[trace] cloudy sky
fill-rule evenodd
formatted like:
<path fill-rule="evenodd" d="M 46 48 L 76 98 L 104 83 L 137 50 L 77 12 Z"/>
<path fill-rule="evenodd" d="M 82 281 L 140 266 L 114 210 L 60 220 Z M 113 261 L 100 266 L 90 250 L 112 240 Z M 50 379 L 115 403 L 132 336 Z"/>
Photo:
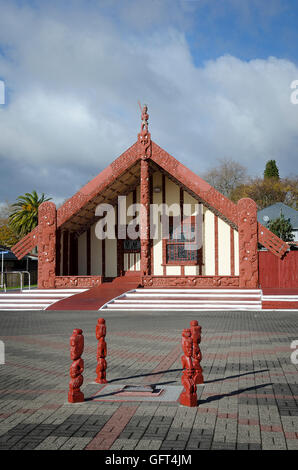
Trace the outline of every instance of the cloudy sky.
<path fill-rule="evenodd" d="M 71 195 L 135 142 L 140 126 L 138 100 L 149 105 L 150 131 L 155 142 L 200 175 L 213 166 L 219 158 L 232 158 L 247 167 L 251 175 L 262 175 L 266 161 L 276 159 L 282 177 L 297 173 L 298 137 L 298 106 L 291 103 L 291 82 L 298 79 L 298 0 L 69 0 L 64 2 L 52 0 L 0 0 L 0 78 L 5 84 L 5 105 L 0 105 L 0 203 L 6 200 L 13 202 L 18 195 L 35 190 L 45 193 L 59 203 Z"/>

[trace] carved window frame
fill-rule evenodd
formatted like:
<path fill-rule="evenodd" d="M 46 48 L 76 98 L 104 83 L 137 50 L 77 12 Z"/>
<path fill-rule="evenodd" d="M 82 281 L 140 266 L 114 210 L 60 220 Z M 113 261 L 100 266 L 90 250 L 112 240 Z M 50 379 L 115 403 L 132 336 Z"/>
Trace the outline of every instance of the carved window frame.
<path fill-rule="evenodd" d="M 193 242 L 178 241 L 178 239 L 175 243 L 175 239 L 171 239 L 163 238 L 162 242 L 163 244 L 162 251 L 163 255 L 162 266 L 199 266 L 201 272 L 202 264 L 202 248 L 195 250 L 191 250 L 196 252 L 196 260 L 187 260 L 179 259 L 169 260 L 167 253 L 167 247 L 173 245 L 171 246 L 175 246 L 182 245 L 186 243 L 190 244 Z M 192 216 L 188 218 L 183 220 L 182 225 L 190 225 L 195 227 L 195 231 L 197 229 L 196 224 L 196 216 Z M 169 225 L 170 231 L 173 227 L 173 218 L 171 215 L 169 218 Z"/>

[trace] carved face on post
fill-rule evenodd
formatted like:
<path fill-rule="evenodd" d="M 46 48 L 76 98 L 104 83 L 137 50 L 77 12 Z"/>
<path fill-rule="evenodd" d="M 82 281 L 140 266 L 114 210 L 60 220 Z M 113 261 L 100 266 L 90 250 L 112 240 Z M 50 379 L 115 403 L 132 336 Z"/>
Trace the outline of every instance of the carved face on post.
<path fill-rule="evenodd" d="M 101 319 L 98 319 L 98 322 L 96 326 L 96 337 L 98 341 L 100 338 L 104 338 L 106 335 L 106 329 L 105 320 L 103 318 L 99 318 Z"/>
<path fill-rule="evenodd" d="M 192 356 L 193 340 L 192 342 L 191 334 L 191 330 L 189 329 L 184 329 L 182 333 L 182 348 L 184 352 L 185 356 L 190 357 Z"/>
<path fill-rule="evenodd" d="M 84 347 L 84 337 L 81 329 L 74 329 L 72 335 L 70 339 L 70 345 L 71 347 L 70 352 L 70 356 L 72 360 L 75 360 L 80 358 L 83 353 Z"/>

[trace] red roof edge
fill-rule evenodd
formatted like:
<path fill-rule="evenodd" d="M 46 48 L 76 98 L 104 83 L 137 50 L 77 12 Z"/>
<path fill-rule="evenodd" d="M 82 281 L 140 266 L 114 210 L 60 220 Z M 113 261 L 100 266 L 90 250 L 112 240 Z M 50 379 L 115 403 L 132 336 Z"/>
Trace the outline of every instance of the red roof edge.
<path fill-rule="evenodd" d="M 223 195 L 204 180 L 152 141 L 152 153 L 151 160 L 154 162 L 162 169 L 200 198 L 206 205 L 216 209 L 221 215 L 237 227 L 238 225 L 238 218 L 237 205 Z M 84 186 L 73 196 L 66 201 L 57 211 L 57 228 L 67 221 L 97 195 L 113 182 L 122 174 L 139 160 L 140 156 L 138 142 L 136 142 L 93 179 Z M 258 241 L 269 250 L 277 256 L 281 258 L 288 249 L 288 245 L 262 225 L 258 223 Z M 11 250 L 19 259 L 23 257 L 37 245 L 38 237 L 38 226 L 17 243 Z"/>

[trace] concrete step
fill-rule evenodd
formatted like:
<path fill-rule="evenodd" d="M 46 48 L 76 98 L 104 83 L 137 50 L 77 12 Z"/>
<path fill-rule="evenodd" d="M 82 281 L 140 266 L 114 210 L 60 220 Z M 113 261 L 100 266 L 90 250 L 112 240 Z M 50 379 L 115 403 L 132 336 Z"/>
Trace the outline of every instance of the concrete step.
<path fill-rule="evenodd" d="M 261 310 L 262 305 L 261 296 L 261 290 L 233 289 L 135 289 L 107 302 L 101 309 L 120 310 L 159 310 L 163 311 L 180 310 L 189 310 L 193 311 L 206 310 Z"/>
<path fill-rule="evenodd" d="M 86 289 L 34 289 L 30 290 L 25 290 L 17 292 L 12 292 L 0 293 L 0 310 L 26 311 L 27 310 L 45 310 L 51 305 L 65 298 L 67 298 L 85 291 Z"/>
<path fill-rule="evenodd" d="M 183 310 L 187 311 L 214 310 L 260 310 L 261 308 L 260 304 L 256 305 L 234 304 L 233 305 L 221 304 L 204 304 L 188 305 L 180 306 L 176 304 L 168 304 L 166 305 L 162 304 L 156 305 L 148 304 L 144 304 L 140 305 L 127 303 L 126 305 L 122 305 L 111 303 L 106 304 L 102 309 L 115 310 L 131 310 L 129 311 L 138 310 L 163 311 L 167 310 L 170 311 L 176 310 L 180 311 Z"/>

